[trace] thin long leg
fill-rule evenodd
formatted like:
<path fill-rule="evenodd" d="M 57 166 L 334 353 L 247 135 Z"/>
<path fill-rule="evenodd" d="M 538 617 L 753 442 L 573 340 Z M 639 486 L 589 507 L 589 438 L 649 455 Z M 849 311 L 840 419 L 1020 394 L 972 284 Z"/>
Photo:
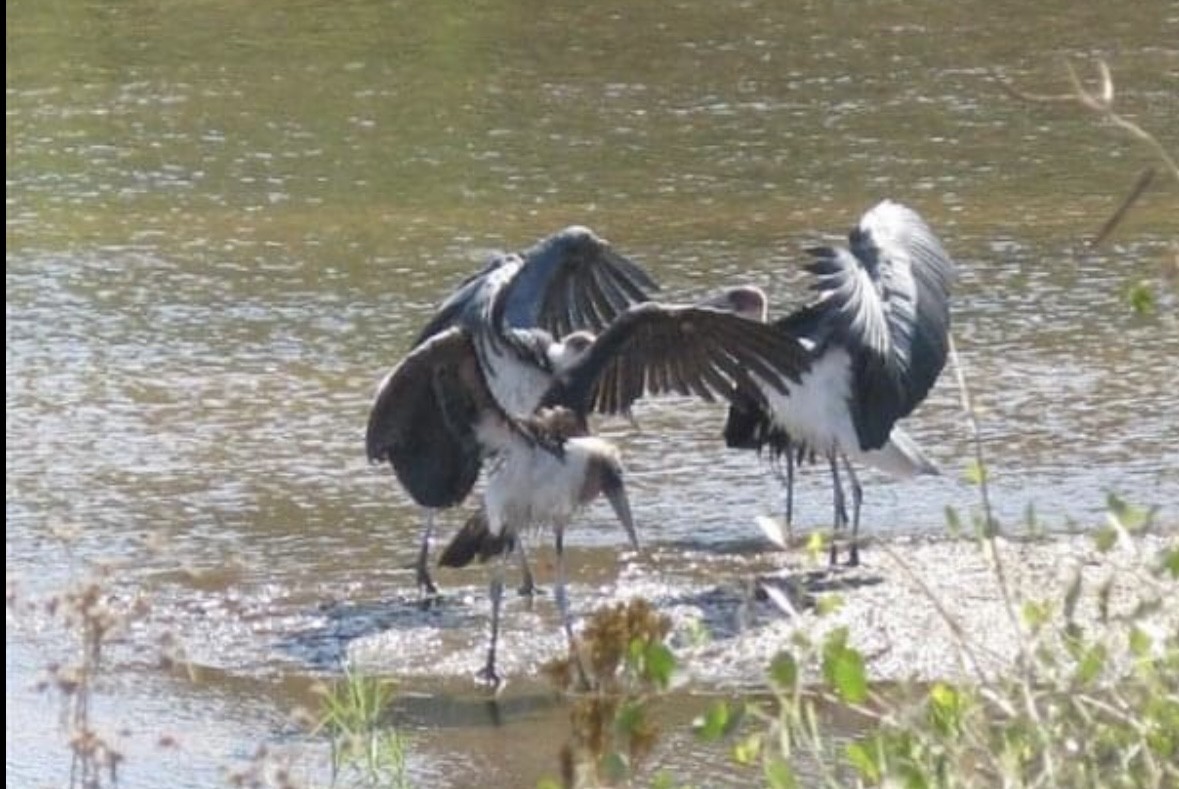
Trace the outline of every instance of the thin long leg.
<path fill-rule="evenodd" d="M 791 445 L 786 452 L 787 461 L 786 482 L 786 522 L 788 529 L 793 526 L 793 491 L 795 468 L 794 448 Z"/>
<path fill-rule="evenodd" d="M 430 508 L 424 508 L 424 524 L 421 536 L 419 553 L 415 564 L 416 580 L 420 593 L 431 595 L 436 595 L 438 591 L 432 580 L 428 570 L 428 557 L 430 544 L 434 527 L 434 510 Z"/>
<path fill-rule="evenodd" d="M 851 485 L 853 514 L 852 523 L 852 535 L 848 561 L 849 566 L 859 566 L 858 538 L 862 498 L 862 489 L 852 465 L 846 455 L 843 455 L 844 466 Z"/>
<path fill-rule="evenodd" d="M 490 638 L 486 663 L 476 676 L 477 681 L 490 685 L 494 689 L 498 689 L 502 683 L 501 679 L 496 670 L 496 654 L 499 631 L 499 625 L 500 611 L 503 593 L 504 558 L 501 556 L 493 561 L 491 571 L 491 578 L 489 586 L 489 595 L 491 606 Z"/>
<path fill-rule="evenodd" d="M 525 541 L 521 535 L 517 535 L 515 549 L 518 553 L 518 560 L 522 578 L 521 585 L 518 589 L 518 593 L 523 596 L 533 596 L 539 591 L 535 585 L 534 581 L 534 577 L 530 568 L 525 547 Z"/>
<path fill-rule="evenodd" d="M 784 486 L 786 491 L 785 508 L 785 520 L 787 544 L 793 543 L 793 492 L 795 469 L 796 462 L 793 447 L 788 445 L 786 453 L 786 468 L 784 473 L 777 460 L 772 467 L 777 478 Z"/>
<path fill-rule="evenodd" d="M 829 458 L 833 482 L 834 512 L 834 531 L 829 554 L 829 564 L 833 566 L 837 564 L 837 550 L 836 537 L 842 533 L 847 523 L 847 515 L 844 494 L 839 474 L 837 454 L 832 453 Z"/>
<path fill-rule="evenodd" d="M 572 618 L 566 588 L 563 547 L 563 527 L 555 524 L 556 577 L 554 595 L 562 618 L 562 622 L 568 641 L 571 655 L 576 665 L 583 687 L 587 688 L 591 687 L 588 676 L 581 661 L 580 652 L 572 629 Z"/>

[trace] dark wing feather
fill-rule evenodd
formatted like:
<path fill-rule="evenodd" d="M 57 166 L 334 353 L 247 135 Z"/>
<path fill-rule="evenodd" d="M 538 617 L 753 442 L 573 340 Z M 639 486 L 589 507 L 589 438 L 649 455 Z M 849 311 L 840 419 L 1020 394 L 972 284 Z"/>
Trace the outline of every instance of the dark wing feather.
<path fill-rule="evenodd" d="M 497 294 L 494 319 L 498 325 L 521 328 L 541 327 L 558 337 L 580 329 L 601 330 L 632 304 L 647 301 L 658 286 L 644 270 L 618 253 L 586 227 L 570 226 L 538 243 L 521 254 L 524 263 L 508 284 Z"/>
<path fill-rule="evenodd" d="M 453 326 L 431 337 L 412 351 L 380 384 L 370 415 L 365 440 L 370 461 L 390 461 L 401 484 L 420 506 L 436 508 L 455 506 L 467 496 L 477 479 L 483 455 L 501 447 L 487 446 L 476 430 L 482 425 L 494 425 L 500 435 L 534 441 L 531 431 L 501 411 L 487 386 L 469 332 Z"/>
<path fill-rule="evenodd" d="M 513 254 L 497 253 L 491 256 L 480 271 L 466 278 L 459 286 L 440 306 L 434 315 L 412 343 L 416 347 L 432 336 L 450 327 L 463 326 L 470 329 L 480 324 L 484 320 L 483 311 L 498 284 L 496 280 L 501 279 L 505 272 L 499 276 L 494 276 L 497 271 L 509 264 L 519 265 L 519 258 Z"/>
<path fill-rule="evenodd" d="M 462 568 L 477 558 L 483 562 L 508 550 L 514 549 L 515 539 L 512 530 L 504 530 L 499 536 L 491 535 L 486 511 L 481 508 L 470 516 L 441 554 L 438 561 L 439 566 Z"/>
<path fill-rule="evenodd" d="M 768 451 L 773 458 L 781 457 L 791 450 L 793 443 L 789 435 L 775 421 L 757 400 L 737 391 L 731 401 L 722 433 L 727 447 L 738 449 L 751 449 L 759 452 Z M 825 305 L 820 301 L 805 305 L 786 316 L 773 321 L 772 325 L 781 332 L 809 343 L 805 346 L 811 359 L 819 358 L 825 348 L 830 326 L 826 313 Z M 761 308 L 755 301 L 750 309 Z M 749 290 L 740 287 L 737 292 Z"/>
<path fill-rule="evenodd" d="M 772 324 L 780 330 L 797 338 L 810 341 L 813 345 L 812 356 L 818 356 L 828 336 L 831 322 L 827 320 L 827 305 L 822 301 L 816 301 L 801 307 L 786 316 L 773 321 Z"/>
<path fill-rule="evenodd" d="M 761 453 L 768 451 L 771 458 L 777 459 L 797 449 L 805 451 L 802 447 L 798 447 L 787 432 L 774 421 L 758 403 L 747 399 L 744 403 L 735 401 L 730 405 L 723 432 L 726 446 L 730 448 L 755 450 Z"/>
<path fill-rule="evenodd" d="M 886 200 L 867 212 L 850 235 L 850 249 L 824 247 L 811 250 L 815 258 L 808 268 L 818 277 L 814 287 L 822 294 L 809 308 L 823 313 L 830 336 L 845 346 L 852 358 L 854 390 L 851 412 L 863 449 L 879 448 L 886 442 L 895 421 L 909 414 L 925 397 L 944 367 L 948 346 L 950 285 L 954 277 L 953 262 L 924 221 L 913 210 Z M 814 311 L 799 319 L 814 320 Z"/>
<path fill-rule="evenodd" d="M 727 447 L 738 449 L 760 449 L 761 427 L 766 418 L 764 411 L 756 401 L 738 393 L 732 400 L 723 430 L 723 435 Z"/>
<path fill-rule="evenodd" d="M 764 403 L 763 385 L 786 391 L 788 380 L 796 381 L 809 366 L 806 353 L 794 338 L 768 325 L 716 309 L 696 307 L 669 307 L 649 302 L 632 307 L 613 322 L 574 365 L 558 377 L 543 404 L 567 406 L 582 416 L 592 410 L 607 413 L 627 412 L 636 399 L 646 394 L 693 393 L 706 399 L 719 398 L 733 399 L 735 391 Z"/>
<path fill-rule="evenodd" d="M 370 413 L 366 434 L 367 455 L 370 461 L 390 461 L 400 483 L 419 506 L 435 508 L 454 506 L 463 500 L 475 484 L 481 465 L 481 451 L 470 430 L 457 426 L 453 414 L 448 413 L 440 396 L 453 382 L 454 372 L 467 354 L 474 359 L 474 350 L 465 331 L 451 328 L 419 345 L 381 383 Z"/>

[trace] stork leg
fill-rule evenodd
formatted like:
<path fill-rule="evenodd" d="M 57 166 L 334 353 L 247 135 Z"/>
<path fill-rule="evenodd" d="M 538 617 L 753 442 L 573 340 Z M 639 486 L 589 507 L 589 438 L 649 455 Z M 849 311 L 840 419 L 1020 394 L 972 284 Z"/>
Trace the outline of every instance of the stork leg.
<path fill-rule="evenodd" d="M 832 453 L 829 458 L 833 482 L 834 512 L 834 532 L 829 553 L 829 564 L 833 566 L 837 565 L 837 550 L 836 536 L 843 532 L 847 524 L 847 514 L 844 493 L 840 479 L 837 454 Z"/>
<path fill-rule="evenodd" d="M 496 670 L 496 655 L 499 630 L 499 623 L 500 611 L 503 593 L 504 558 L 501 556 L 493 561 L 491 571 L 491 580 L 489 586 L 489 595 L 491 606 L 490 638 L 486 663 L 482 669 L 476 674 L 476 680 L 481 683 L 489 685 L 493 690 L 498 690 L 502 683 L 501 679 Z"/>
<path fill-rule="evenodd" d="M 419 552 L 415 563 L 416 579 L 420 595 L 436 595 L 439 591 L 432 580 L 428 570 L 428 553 L 434 527 L 434 510 L 430 508 L 424 508 L 424 524 L 421 536 Z"/>
<path fill-rule="evenodd" d="M 571 657 L 575 664 L 583 687 L 589 690 L 591 686 L 588 676 L 582 663 L 579 649 L 572 629 L 572 618 L 566 588 L 563 548 L 563 527 L 555 526 L 556 576 L 554 594 L 568 641 Z"/>
<path fill-rule="evenodd" d="M 852 520 L 852 536 L 849 551 L 848 566 L 859 566 L 858 538 L 862 498 L 862 489 L 855 472 L 849 460 L 845 454 L 843 457 L 844 465 L 851 486 L 853 515 Z"/>
<path fill-rule="evenodd" d="M 793 491 L 795 467 L 794 449 L 791 445 L 786 452 L 787 463 L 786 478 L 786 505 L 785 518 L 788 529 L 792 527 L 793 523 Z"/>
<path fill-rule="evenodd" d="M 525 543 L 521 535 L 517 535 L 516 540 L 516 548 L 522 579 L 521 585 L 518 589 L 518 593 L 522 596 L 535 596 L 540 590 L 535 586 L 534 579 L 529 563 L 525 547 Z"/>
<path fill-rule="evenodd" d="M 779 480 L 784 486 L 786 491 L 785 506 L 785 515 L 786 537 L 788 544 L 793 542 L 793 491 L 795 468 L 796 463 L 793 448 L 789 446 L 786 453 L 786 468 L 784 473 L 777 461 L 773 465 L 774 472 Z"/>

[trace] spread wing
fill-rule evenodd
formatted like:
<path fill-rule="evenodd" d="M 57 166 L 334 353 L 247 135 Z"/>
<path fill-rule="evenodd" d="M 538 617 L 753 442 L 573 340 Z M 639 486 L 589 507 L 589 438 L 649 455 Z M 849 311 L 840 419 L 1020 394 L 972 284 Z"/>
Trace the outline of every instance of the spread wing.
<path fill-rule="evenodd" d="M 493 324 L 519 328 L 541 328 L 558 337 L 583 328 L 599 332 L 632 304 L 647 301 L 658 286 L 644 270 L 618 252 L 586 227 L 570 226 L 542 240 L 521 254 L 522 264 L 514 275 L 496 295 Z"/>
<path fill-rule="evenodd" d="M 517 423 L 500 410 L 487 387 L 469 332 L 452 326 L 417 346 L 380 384 L 370 414 L 366 434 L 367 453 L 370 461 L 390 461 L 400 483 L 419 505 L 436 509 L 460 504 L 474 486 L 484 454 L 499 447 L 488 444 L 514 436 L 530 440 Z"/>
<path fill-rule="evenodd" d="M 807 267 L 817 276 L 818 300 L 808 307 L 810 320 L 819 317 L 829 337 L 844 345 L 853 359 L 852 417 L 864 449 L 883 446 L 895 421 L 909 414 L 925 397 L 944 367 L 948 347 L 950 286 L 954 277 L 953 262 L 927 224 L 912 209 L 886 200 L 868 211 L 850 234 L 850 248 L 823 247 L 810 250 L 816 259 Z"/>
<path fill-rule="evenodd" d="M 494 253 L 480 271 L 468 277 L 445 299 L 429 322 L 423 328 L 414 341 L 415 347 L 439 332 L 454 326 L 473 328 L 484 320 L 484 312 L 498 288 L 502 287 L 502 283 L 517 271 L 522 262 L 518 255 L 503 253 Z"/>
<path fill-rule="evenodd" d="M 785 393 L 788 380 L 796 381 L 809 366 L 807 355 L 797 340 L 771 326 L 724 311 L 705 307 L 666 306 L 650 302 L 631 307 L 608 327 L 578 361 L 558 377 L 545 402 L 549 405 L 564 405 L 583 415 L 592 410 L 604 413 L 625 413 L 640 396 L 676 393 L 715 401 L 718 397 L 731 400 L 740 393 L 764 404 L 764 386 Z"/>

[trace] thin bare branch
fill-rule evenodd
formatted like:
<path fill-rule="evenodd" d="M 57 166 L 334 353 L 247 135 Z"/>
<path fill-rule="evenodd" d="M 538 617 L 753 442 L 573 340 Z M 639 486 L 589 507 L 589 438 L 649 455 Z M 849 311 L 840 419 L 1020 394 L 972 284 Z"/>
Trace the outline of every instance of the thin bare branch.
<path fill-rule="evenodd" d="M 1077 97 L 1073 94 L 1041 94 L 1026 92 L 1016 87 L 1013 83 L 994 68 L 989 68 L 989 73 L 1003 91 L 1015 99 L 1032 103 L 1076 103 Z"/>
<path fill-rule="evenodd" d="M 1007 617 L 1016 637 L 1020 652 L 1019 671 L 1025 708 L 1029 717 L 1039 728 L 1043 728 L 1042 719 L 1035 702 L 1035 694 L 1031 675 L 1032 653 L 1025 634 L 1021 626 L 1012 595 L 1010 584 L 996 539 L 998 527 L 990 501 L 986 466 L 982 448 L 980 428 L 965 374 L 951 333 L 948 337 L 950 357 L 954 366 L 962 404 L 971 430 L 975 461 L 980 471 L 979 478 L 980 494 L 984 511 L 985 525 L 982 539 L 989 552 Z M 1049 750 L 1044 752 L 1046 774 L 1055 783 L 1055 762 Z"/>
<path fill-rule="evenodd" d="M 1129 210 L 1145 192 L 1153 181 L 1157 171 L 1155 167 L 1151 166 L 1144 169 L 1139 175 L 1133 187 L 1114 214 L 1104 223 L 1096 235 L 1089 243 L 1090 248 L 1095 248 L 1101 245 L 1113 232 L 1122 221 Z"/>
<path fill-rule="evenodd" d="M 1107 83 L 1111 86 L 1106 91 L 1104 85 L 1100 96 L 1092 93 L 1085 88 L 1071 63 L 1065 63 L 1074 91 L 1075 99 L 1088 108 L 1100 114 L 1107 114 L 1112 113 L 1112 83 Z M 1103 61 L 1098 61 L 1103 67 L 1103 75 L 1108 81 L 1109 73 Z"/>
<path fill-rule="evenodd" d="M 957 353 L 952 333 L 948 336 L 949 354 L 953 364 L 962 407 L 969 427 L 975 459 L 979 472 L 979 484 L 981 500 L 984 512 L 985 524 L 984 534 L 989 538 L 997 532 L 998 524 L 994 517 L 990 499 L 987 473 L 981 441 L 981 432 L 971 393 L 966 380 L 964 370 Z"/>
<path fill-rule="evenodd" d="M 1018 88 L 993 68 L 989 71 L 1002 89 L 1011 96 L 1020 100 L 1032 103 L 1078 103 L 1103 117 L 1152 149 L 1155 154 L 1165 165 L 1173 177 L 1179 180 L 1179 164 L 1154 136 L 1135 123 L 1115 112 L 1113 106 L 1115 91 L 1111 73 L 1107 63 L 1098 59 L 1097 64 L 1101 84 L 1098 92 L 1094 93 L 1085 88 L 1072 65 L 1066 64 L 1074 93 L 1051 95 L 1029 93 Z"/>

